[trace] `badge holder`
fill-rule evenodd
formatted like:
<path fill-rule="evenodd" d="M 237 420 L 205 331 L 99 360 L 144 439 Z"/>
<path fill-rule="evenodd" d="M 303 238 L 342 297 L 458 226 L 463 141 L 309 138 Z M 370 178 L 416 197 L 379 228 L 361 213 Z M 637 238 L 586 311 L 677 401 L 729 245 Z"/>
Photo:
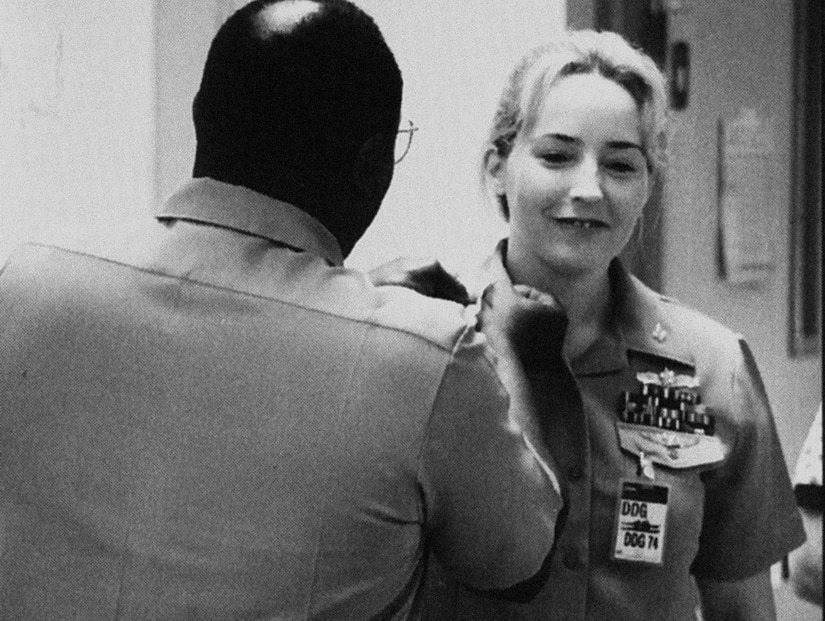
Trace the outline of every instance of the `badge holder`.
<path fill-rule="evenodd" d="M 666 485 L 656 484 L 652 479 L 652 463 L 648 462 L 651 475 L 645 472 L 646 464 L 644 457 L 640 455 L 640 468 L 649 481 L 621 480 L 616 513 L 614 545 L 612 545 L 611 556 L 614 560 L 655 565 L 663 565 L 666 534 L 668 504 L 670 488 Z"/>

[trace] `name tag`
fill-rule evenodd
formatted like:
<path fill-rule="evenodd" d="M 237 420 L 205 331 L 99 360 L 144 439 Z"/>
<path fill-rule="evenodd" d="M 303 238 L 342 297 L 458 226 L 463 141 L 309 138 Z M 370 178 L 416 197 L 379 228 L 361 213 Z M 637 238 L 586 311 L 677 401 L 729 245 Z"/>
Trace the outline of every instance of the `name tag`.
<path fill-rule="evenodd" d="M 669 490 L 669 486 L 633 481 L 621 481 L 616 518 L 615 539 L 611 557 L 615 560 L 661 565 L 663 561 Z"/>

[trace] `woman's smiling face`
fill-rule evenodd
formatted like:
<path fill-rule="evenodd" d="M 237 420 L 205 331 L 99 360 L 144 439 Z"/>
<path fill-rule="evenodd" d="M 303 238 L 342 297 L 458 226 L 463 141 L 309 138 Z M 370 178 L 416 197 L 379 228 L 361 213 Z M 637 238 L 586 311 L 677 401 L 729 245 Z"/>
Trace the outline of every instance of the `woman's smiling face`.
<path fill-rule="evenodd" d="M 596 73 L 566 75 L 549 88 L 533 122 L 517 136 L 509 156 L 505 158 L 491 152 L 486 163 L 496 191 L 506 197 L 509 214 L 508 258 L 530 261 L 532 269 L 549 269 L 568 276 L 605 270 L 611 260 L 619 254 L 629 240 L 649 194 L 649 171 L 642 141 L 640 113 L 634 99 L 622 86 Z"/>

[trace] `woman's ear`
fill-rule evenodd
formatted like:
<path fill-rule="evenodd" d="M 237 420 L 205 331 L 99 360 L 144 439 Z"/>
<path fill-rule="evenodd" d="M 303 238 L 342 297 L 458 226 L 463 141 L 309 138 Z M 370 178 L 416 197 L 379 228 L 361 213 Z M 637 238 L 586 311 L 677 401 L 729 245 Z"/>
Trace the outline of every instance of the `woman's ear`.
<path fill-rule="evenodd" d="M 654 188 L 659 181 L 657 172 L 649 172 L 647 176 L 647 180 L 645 190 L 645 194 L 643 204 L 643 208 L 646 208 L 654 192 Z"/>
<path fill-rule="evenodd" d="M 491 145 L 486 151 L 484 155 L 484 163 L 486 182 L 492 190 L 497 196 L 504 196 L 506 192 L 505 176 L 507 159 L 501 156 L 495 147 Z"/>

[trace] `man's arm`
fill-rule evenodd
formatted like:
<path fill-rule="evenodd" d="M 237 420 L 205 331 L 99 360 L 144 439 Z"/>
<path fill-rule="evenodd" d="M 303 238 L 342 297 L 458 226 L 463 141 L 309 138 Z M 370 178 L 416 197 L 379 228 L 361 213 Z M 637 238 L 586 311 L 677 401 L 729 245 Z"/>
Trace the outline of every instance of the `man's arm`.
<path fill-rule="evenodd" d="M 480 304 L 476 329 L 484 333 L 495 352 L 495 367 L 498 377 L 507 388 L 509 399 L 508 419 L 522 429 L 523 442 L 531 456 L 546 476 L 545 486 L 550 486 L 549 495 L 559 498 L 561 493 L 554 461 L 542 444 L 539 418 L 540 404 L 536 402 L 536 385 L 546 388 L 548 382 L 560 391 L 577 391 L 572 375 L 562 361 L 561 353 L 567 321 L 564 311 L 551 297 L 526 287 L 515 289 L 504 283 L 486 288 Z M 368 274 L 375 286 L 400 286 L 415 290 L 420 294 L 468 305 L 474 302 L 462 283 L 435 259 L 403 257 L 380 266 Z M 511 601 L 528 602 L 541 590 L 549 574 L 552 549 L 548 549 L 542 564 L 536 573 L 507 588 L 481 588 L 477 585 L 467 584 L 470 588 Z M 561 519 L 563 511 L 555 517 Z"/>
<path fill-rule="evenodd" d="M 697 579 L 704 621 L 776 621 L 775 607 L 769 570 L 748 578 L 730 582 Z"/>
<path fill-rule="evenodd" d="M 485 339 L 469 327 L 453 352 L 434 403 L 420 460 L 419 478 L 424 504 L 424 528 L 431 547 L 448 577 L 474 589 L 505 589 L 532 577 L 541 569 L 554 541 L 556 522 L 562 506 L 561 496 L 549 481 L 534 452 L 528 447 L 523 430 L 510 415 L 508 396 L 497 375 Z"/>
<path fill-rule="evenodd" d="M 801 515 L 807 542 L 789 554 L 790 573 L 789 578 L 794 590 L 799 597 L 822 607 L 823 601 L 822 540 L 823 490 L 822 483 L 822 408 L 820 404 L 796 465 L 794 477 L 794 495 Z"/>
<path fill-rule="evenodd" d="M 575 390 L 575 385 L 555 380 L 568 369 L 547 361 L 560 357 L 566 321 L 563 311 L 550 300 L 541 300 L 532 292 L 518 292 L 505 282 L 489 288 L 483 297 L 478 326 L 484 333 L 485 339 L 471 330 L 455 350 L 436 403 L 424 457 L 422 475 L 434 550 L 449 575 L 471 588 L 522 601 L 527 601 L 543 587 L 562 502 L 560 488 L 552 459 L 531 443 L 528 425 L 538 419 L 538 407 L 528 386 L 534 380 Z M 507 375 L 521 377 L 518 391 L 508 382 L 509 396 L 501 382 L 503 366 Z M 484 362 L 484 375 L 472 377 L 483 368 L 469 361 Z"/>
<path fill-rule="evenodd" d="M 804 508 L 800 508 L 807 539 L 803 545 L 790 553 L 789 557 L 790 581 L 796 594 L 803 599 L 819 606 L 823 606 L 823 584 L 822 511 L 817 512 Z"/>

